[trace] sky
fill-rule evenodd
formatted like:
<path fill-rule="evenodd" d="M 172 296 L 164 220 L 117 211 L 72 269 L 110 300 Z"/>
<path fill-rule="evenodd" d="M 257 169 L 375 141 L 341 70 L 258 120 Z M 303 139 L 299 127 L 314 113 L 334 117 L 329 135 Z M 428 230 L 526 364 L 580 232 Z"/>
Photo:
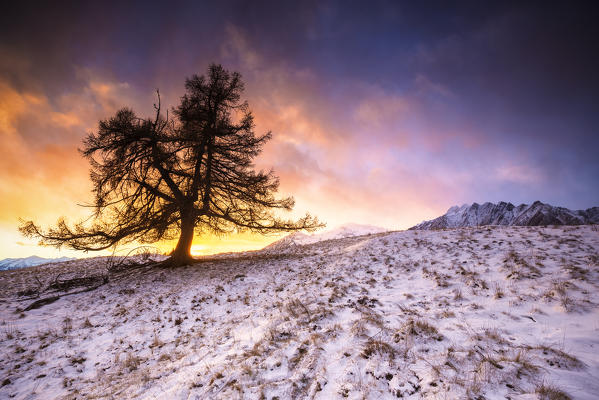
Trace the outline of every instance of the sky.
<path fill-rule="evenodd" d="M 331 227 L 350 222 L 402 229 L 438 216 L 455 204 L 507 201 L 517 204 L 539 201 L 579 210 L 599 205 L 599 51 L 598 13 L 591 2 L 447 2 L 349 1 L 92 2 L 18 2 L 0 14 L 0 257 L 85 255 L 39 247 L 17 233 L 18 219 L 32 219 L 47 227 L 63 215 L 74 222 L 89 215 L 89 208 L 79 206 L 92 200 L 87 163 L 78 152 L 83 137 L 122 106 L 130 107 L 143 115 L 151 115 L 156 88 L 160 89 L 163 104 L 175 106 L 183 93 L 185 77 L 204 73 L 212 62 L 241 73 L 246 84 L 245 96 L 256 118 L 256 133 L 272 131 L 273 137 L 256 163 L 257 168 L 273 168 L 281 181 L 280 196 L 293 195 L 297 205 L 291 217 L 310 211 Z M 277 238 L 244 234 L 226 238 L 196 237 L 193 250 L 196 254 L 257 248 Z"/>

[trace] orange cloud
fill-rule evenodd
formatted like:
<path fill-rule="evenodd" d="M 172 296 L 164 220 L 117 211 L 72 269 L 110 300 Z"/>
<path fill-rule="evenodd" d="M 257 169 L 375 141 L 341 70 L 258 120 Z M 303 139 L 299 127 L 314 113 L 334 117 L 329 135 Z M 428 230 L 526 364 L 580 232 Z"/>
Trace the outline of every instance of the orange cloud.
<path fill-rule="evenodd" d="M 116 109 L 120 94 L 109 88 L 121 88 L 120 84 L 106 83 L 101 91 L 92 81 L 83 81 L 80 89 L 51 100 L 42 93 L 20 91 L 5 81 L 0 81 L 0 155 L 0 224 L 6 232 L 13 232 L 14 237 L 18 239 L 17 226 L 18 217 L 32 219 L 44 224 L 53 224 L 60 215 L 67 215 L 72 221 L 88 216 L 89 211 L 76 205 L 90 201 L 90 185 L 88 177 L 88 164 L 80 155 L 77 150 L 87 129 L 96 126 L 99 118 L 107 116 Z"/>
<path fill-rule="evenodd" d="M 79 116 L 74 113 L 52 112 L 50 114 L 51 121 L 56 125 L 63 128 L 71 128 L 72 126 L 81 125 L 82 122 Z"/>

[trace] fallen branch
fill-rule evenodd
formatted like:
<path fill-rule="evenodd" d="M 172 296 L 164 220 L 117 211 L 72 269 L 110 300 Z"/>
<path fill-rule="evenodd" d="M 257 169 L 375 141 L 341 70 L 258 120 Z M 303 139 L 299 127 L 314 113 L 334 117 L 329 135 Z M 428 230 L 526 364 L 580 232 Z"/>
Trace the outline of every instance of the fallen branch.
<path fill-rule="evenodd" d="M 21 292 L 21 294 L 34 294 L 36 296 L 20 299 L 20 301 L 32 300 L 34 297 L 38 299 L 25 308 L 24 311 L 38 309 L 46 305 L 54 302 L 63 297 L 76 294 L 92 291 L 106 284 L 110 281 L 115 282 L 130 276 L 135 272 L 140 270 L 153 268 L 162 264 L 153 260 L 147 255 L 142 255 L 142 260 L 147 262 L 135 262 L 129 257 L 124 257 L 120 259 L 118 263 L 114 263 L 112 258 L 109 262 L 107 274 L 74 278 L 63 280 L 58 279 L 62 273 L 57 275 L 54 279 L 52 283 L 42 290 L 41 283 L 37 277 L 38 285 L 37 290 L 30 290 L 30 293 Z M 53 293 L 53 295 L 43 298 L 38 297 L 43 293 Z M 80 287 L 84 287 L 83 289 L 69 292 L 71 290 Z M 67 293 L 55 294 L 62 291 Z"/>
<path fill-rule="evenodd" d="M 108 282 L 108 279 L 105 279 L 105 281 L 99 285 L 86 288 L 81 290 L 53 296 L 37 300 L 24 309 L 24 311 L 29 311 L 33 309 L 38 309 L 45 305 L 50 304 L 58 300 L 63 297 L 71 295 L 78 294 L 91 291 L 96 289 L 102 286 Z"/>
<path fill-rule="evenodd" d="M 56 301 L 61 297 L 59 296 L 51 296 L 53 297 L 49 297 L 37 300 L 24 309 L 24 311 L 29 311 L 33 309 L 37 309 L 40 308 L 45 305 L 50 304 Z"/>

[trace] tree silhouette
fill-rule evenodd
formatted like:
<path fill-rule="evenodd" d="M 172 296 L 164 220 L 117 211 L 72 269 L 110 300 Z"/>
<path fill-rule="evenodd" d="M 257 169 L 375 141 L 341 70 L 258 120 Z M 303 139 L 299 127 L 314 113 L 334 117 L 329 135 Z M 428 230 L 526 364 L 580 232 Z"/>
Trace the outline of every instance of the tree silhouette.
<path fill-rule="evenodd" d="M 240 100 L 244 87 L 239 73 L 226 71 L 222 66 L 212 64 L 206 76 L 193 76 L 185 81 L 186 92 L 170 118 L 161 114 L 160 93 L 153 118 L 140 119 L 131 109 L 123 108 L 109 119 L 100 121 L 98 131 L 84 138 L 82 153 L 90 162 L 95 198 L 92 223 L 81 222 L 71 227 L 61 217 L 56 226 L 44 231 L 32 221 L 23 221 L 19 229 L 25 236 L 39 238 L 42 245 L 65 246 L 78 250 L 100 250 L 130 242 L 150 243 L 179 236 L 178 242 L 167 263 L 174 266 L 192 262 L 190 250 L 194 234 L 210 233 L 219 234 L 248 230 L 259 233 L 316 229 L 323 224 L 308 214 L 296 221 L 279 219 L 275 214 L 276 209 L 291 210 L 294 204 L 293 198 L 276 199 L 279 181 L 272 171 L 254 171 L 253 160 L 271 137 L 270 133 L 260 136 L 255 135 L 253 117 L 247 103 Z"/>

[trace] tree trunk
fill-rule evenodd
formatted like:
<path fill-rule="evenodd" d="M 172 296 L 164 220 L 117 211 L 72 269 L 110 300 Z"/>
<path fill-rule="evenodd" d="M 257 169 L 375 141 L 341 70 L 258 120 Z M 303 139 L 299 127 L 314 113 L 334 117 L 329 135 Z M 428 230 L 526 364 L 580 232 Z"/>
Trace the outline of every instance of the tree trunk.
<path fill-rule="evenodd" d="M 193 263 L 194 259 L 190 252 L 194 234 L 194 218 L 187 217 L 183 217 L 181 221 L 181 233 L 176 247 L 171 256 L 167 261 L 168 265 L 173 266 L 179 266 Z"/>

